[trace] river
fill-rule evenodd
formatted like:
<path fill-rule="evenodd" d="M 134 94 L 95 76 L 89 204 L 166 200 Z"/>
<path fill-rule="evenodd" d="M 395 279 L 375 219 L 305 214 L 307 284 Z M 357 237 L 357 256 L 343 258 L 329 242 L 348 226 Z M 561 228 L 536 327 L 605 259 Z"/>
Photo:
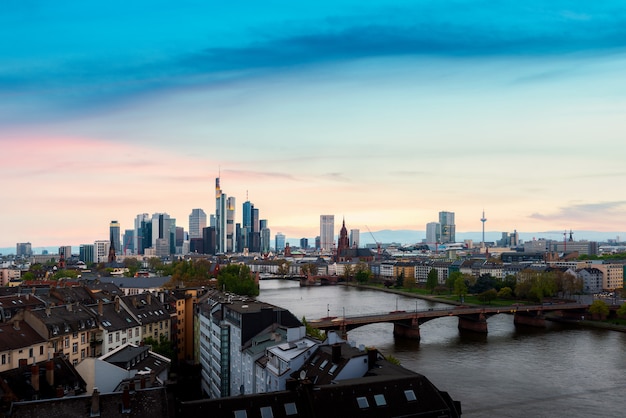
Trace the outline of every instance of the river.
<path fill-rule="evenodd" d="M 440 390 L 448 391 L 453 399 L 461 401 L 464 417 L 509 417 L 513 418 L 542 417 L 623 417 L 626 413 L 626 333 L 611 331 L 579 328 L 574 325 L 547 322 L 546 329 L 528 328 L 515 328 L 511 315 L 501 314 L 488 318 L 488 335 L 459 332 L 457 318 L 449 317 L 429 321 L 420 327 L 421 341 L 393 338 L 393 324 L 373 324 L 350 331 L 347 338 L 357 343 L 378 348 L 384 355 L 391 355 L 399 360 L 404 367 L 427 376 Z M 329 315 L 338 317 L 369 313 L 422 309 L 447 306 L 428 301 L 379 291 L 342 286 L 299 287 L 297 282 L 278 280 L 263 280 L 259 300 L 288 309 L 299 318 L 315 319 Z"/>

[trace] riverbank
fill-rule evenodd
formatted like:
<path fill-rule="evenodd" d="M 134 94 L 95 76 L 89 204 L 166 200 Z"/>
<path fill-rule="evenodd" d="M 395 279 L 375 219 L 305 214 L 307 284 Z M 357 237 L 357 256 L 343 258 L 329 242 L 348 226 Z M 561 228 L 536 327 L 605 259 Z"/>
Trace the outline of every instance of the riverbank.
<path fill-rule="evenodd" d="M 437 296 L 427 295 L 407 292 L 400 289 L 391 288 L 343 282 L 342 285 L 373 290 L 425 300 L 437 303 L 441 303 L 456 306 L 482 306 L 482 305 L 467 303 L 463 303 L 456 301 L 452 301 L 448 299 L 444 299 Z M 604 321 L 584 320 L 578 320 L 566 319 L 553 314 L 546 314 L 546 320 L 556 322 L 572 324 L 587 328 L 592 328 L 616 331 L 626 333 L 626 326 L 617 324 L 612 324 Z"/>

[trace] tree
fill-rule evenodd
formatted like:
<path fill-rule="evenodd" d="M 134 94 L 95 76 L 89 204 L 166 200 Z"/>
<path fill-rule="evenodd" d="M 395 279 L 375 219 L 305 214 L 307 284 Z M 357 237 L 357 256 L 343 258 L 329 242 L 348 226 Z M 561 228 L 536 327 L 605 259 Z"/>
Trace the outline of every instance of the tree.
<path fill-rule="evenodd" d="M 467 285 L 463 276 L 456 278 L 454 285 L 454 291 L 457 296 L 458 296 L 460 301 L 464 301 L 464 298 L 467 293 Z"/>
<path fill-rule="evenodd" d="M 427 276 L 426 284 L 426 288 L 431 291 L 431 295 L 438 284 L 438 272 L 435 268 L 431 268 Z"/>
<path fill-rule="evenodd" d="M 173 361 L 175 360 L 175 352 L 173 344 L 171 341 L 167 340 L 165 336 L 161 334 L 158 342 L 152 337 L 148 337 L 143 340 L 144 345 L 150 345 L 153 352 L 164 356 L 168 358 Z"/>
<path fill-rule="evenodd" d="M 279 265 L 276 273 L 282 276 L 287 276 L 289 273 L 289 267 L 291 263 L 287 261 L 283 260 L 281 260 L 281 262 Z"/>
<path fill-rule="evenodd" d="M 398 288 L 402 288 L 404 285 L 405 280 L 404 275 L 404 271 L 402 271 L 397 275 L 396 280 L 395 287 Z"/>
<path fill-rule="evenodd" d="M 496 280 L 489 274 L 484 274 L 477 278 L 475 282 L 468 290 L 470 293 L 477 294 L 485 292 L 496 287 Z"/>
<path fill-rule="evenodd" d="M 326 339 L 325 333 L 321 330 L 314 328 L 309 324 L 304 316 L 303 316 L 301 321 L 305 327 L 306 333 L 308 335 L 318 340 L 323 341 Z"/>
<path fill-rule="evenodd" d="M 457 278 L 462 277 L 462 273 L 458 272 L 459 271 L 454 271 L 449 274 L 446 280 L 446 286 L 449 292 L 450 295 L 454 289 L 454 284 Z"/>
<path fill-rule="evenodd" d="M 136 273 L 140 270 L 141 266 L 141 262 L 135 258 L 129 257 L 130 258 L 125 258 L 123 262 L 124 266 L 129 270 L 123 274 L 127 277 L 134 277 Z"/>
<path fill-rule="evenodd" d="M 239 295 L 258 296 L 259 292 L 259 287 L 252 275 L 248 266 L 237 264 L 231 264 L 220 270 L 218 276 L 218 284 L 219 288 Z"/>
<path fill-rule="evenodd" d="M 589 308 L 589 311 L 595 319 L 605 319 L 608 315 L 610 310 L 608 305 L 602 300 L 596 300 L 592 302 Z"/>
<path fill-rule="evenodd" d="M 498 290 L 497 296 L 502 299 L 511 299 L 513 296 L 513 292 L 511 288 L 509 287 L 502 287 L 499 292 Z"/>
<path fill-rule="evenodd" d="M 57 280 L 65 278 L 70 278 L 74 279 L 78 278 L 78 272 L 75 270 L 69 270 L 61 269 L 56 272 L 55 272 L 51 278 L 53 280 Z"/>
<path fill-rule="evenodd" d="M 624 303 L 618 308 L 617 313 L 618 316 L 623 318 L 626 317 L 626 303 Z"/>
<path fill-rule="evenodd" d="M 478 297 L 479 300 L 484 303 L 490 303 L 497 298 L 497 291 L 494 289 L 489 289 L 479 294 Z"/>
<path fill-rule="evenodd" d="M 355 271 L 355 267 L 351 264 L 345 264 L 344 267 L 343 275 L 344 281 L 349 282 L 350 282 L 353 277 Z"/>

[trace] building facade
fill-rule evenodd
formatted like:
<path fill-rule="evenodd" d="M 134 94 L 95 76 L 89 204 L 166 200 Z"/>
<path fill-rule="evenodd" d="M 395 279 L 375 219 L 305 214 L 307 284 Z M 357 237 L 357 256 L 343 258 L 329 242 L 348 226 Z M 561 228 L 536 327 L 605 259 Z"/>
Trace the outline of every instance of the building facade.
<path fill-rule="evenodd" d="M 320 250 L 324 252 L 329 252 L 333 250 L 334 246 L 334 215 L 320 215 Z"/>

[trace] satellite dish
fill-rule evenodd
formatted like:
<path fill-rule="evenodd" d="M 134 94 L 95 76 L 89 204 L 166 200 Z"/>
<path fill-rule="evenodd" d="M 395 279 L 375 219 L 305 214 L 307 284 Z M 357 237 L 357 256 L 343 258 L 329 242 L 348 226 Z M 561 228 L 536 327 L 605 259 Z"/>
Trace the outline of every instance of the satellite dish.
<path fill-rule="evenodd" d="M 306 377 L 306 372 L 305 370 L 301 370 L 299 376 L 300 380 L 304 380 Z"/>

